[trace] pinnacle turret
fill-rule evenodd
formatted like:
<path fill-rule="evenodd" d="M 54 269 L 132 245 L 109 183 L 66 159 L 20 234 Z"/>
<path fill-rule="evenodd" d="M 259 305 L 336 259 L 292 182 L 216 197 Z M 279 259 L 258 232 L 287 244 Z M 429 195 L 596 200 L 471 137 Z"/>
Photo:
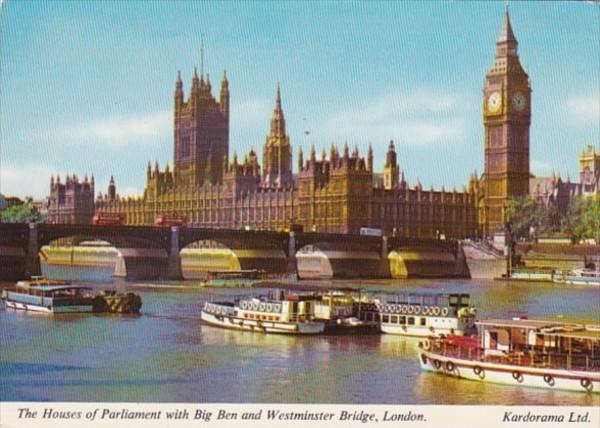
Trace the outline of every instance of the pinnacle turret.
<path fill-rule="evenodd" d="M 271 136 L 285 136 L 285 120 L 284 115 L 281 104 L 281 98 L 279 82 L 277 86 L 275 108 L 272 116 L 271 123 Z"/>
<path fill-rule="evenodd" d="M 498 38 L 497 43 L 517 43 L 517 41 L 511 26 L 508 7 L 507 5 L 505 12 L 503 25 L 502 30 Z"/>

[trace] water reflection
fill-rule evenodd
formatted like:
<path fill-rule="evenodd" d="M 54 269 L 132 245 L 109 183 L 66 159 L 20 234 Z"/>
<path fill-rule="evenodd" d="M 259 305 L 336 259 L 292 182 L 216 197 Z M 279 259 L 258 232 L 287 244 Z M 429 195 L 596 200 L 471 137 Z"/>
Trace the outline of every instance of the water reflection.
<path fill-rule="evenodd" d="M 239 295 L 262 294 L 268 290 L 234 289 L 202 289 L 187 282 L 162 284 L 117 282 L 94 285 L 95 288 L 115 288 L 139 293 L 143 298 L 142 314 L 138 316 L 86 315 L 67 314 L 58 316 L 34 315 L 0 308 L 0 380 L 0 400 L 251 402 L 361 403 L 538 404 L 599 405 L 600 396 L 510 387 L 462 380 L 420 371 L 417 358 L 418 339 L 389 335 L 298 336 L 267 334 L 227 330 L 200 324 L 200 312 L 203 302 L 215 296 L 224 299 Z M 384 297 L 384 293 L 434 291 L 470 293 L 479 310 L 479 318 L 560 314 L 596 319 L 600 316 L 597 305 L 600 290 L 595 289 L 527 283 L 507 283 L 495 281 L 470 281 L 383 280 L 379 281 L 327 281 L 319 284 L 363 288 Z"/>

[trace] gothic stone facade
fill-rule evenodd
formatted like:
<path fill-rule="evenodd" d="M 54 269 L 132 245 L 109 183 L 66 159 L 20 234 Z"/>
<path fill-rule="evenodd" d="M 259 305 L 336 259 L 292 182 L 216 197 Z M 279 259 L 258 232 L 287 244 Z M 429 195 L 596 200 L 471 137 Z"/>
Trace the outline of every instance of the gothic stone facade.
<path fill-rule="evenodd" d="M 185 179 L 176 162 L 173 172 L 168 165 L 161 171 L 158 165 L 148 165 L 146 189 L 140 198 L 120 198 L 113 189 L 96 200 L 96 211 L 124 213 L 127 224 L 152 224 L 157 216 L 163 214 L 187 217 L 188 226 L 224 228 L 244 228 L 278 230 L 289 227 L 291 223 L 303 225 L 304 230 L 324 232 L 358 233 L 361 227 L 382 228 L 385 233 L 409 236 L 431 237 L 443 234 L 448 237 L 475 236 L 477 227 L 476 206 L 478 187 L 474 178 L 468 191 L 425 191 L 419 183 L 411 189 L 400 174 L 393 142 L 389 147 L 384 170 L 384 183 L 379 183 L 373 169 L 373 155 L 370 149 L 366 160 L 356 149 L 350 154 L 347 145 L 341 155 L 335 147 L 331 148 L 329 159 L 324 154 L 317 161 L 313 147 L 306 163 L 300 151 L 297 176 L 292 174 L 292 155 L 288 136 L 285 131 L 285 120 L 278 88 L 270 130 L 263 149 L 263 166 L 259 164 L 257 153 L 252 150 L 240 162 L 235 152 L 231 162 L 223 162 L 221 179 L 204 178 L 201 184 L 195 184 Z"/>
<path fill-rule="evenodd" d="M 66 175 L 65 183 L 61 183 L 60 178 L 51 177 L 50 188 L 50 195 L 48 203 L 49 221 L 53 223 L 91 223 L 95 211 L 94 203 L 95 182 L 93 175 L 89 181 L 87 175 L 82 182 L 74 173 L 72 176 Z"/>
<path fill-rule="evenodd" d="M 493 234 L 504 223 L 504 208 L 509 198 L 529 195 L 529 136 L 531 91 L 528 76 L 521 66 L 517 52 L 517 44 L 507 12 L 501 34 L 497 42 L 494 64 L 486 76 L 483 99 L 485 136 L 484 147 L 485 161 L 483 177 L 472 175 L 467 188 L 459 190 L 424 190 L 420 183 L 410 187 L 401 172 L 393 143 L 389 145 L 383 174 L 374 173 L 372 149 L 363 157 L 356 148 L 350 155 L 347 145 L 341 154 L 335 146 L 317 159 L 313 146 L 307 160 L 299 153 L 297 174 L 292 174 L 292 152 L 278 88 L 270 129 L 263 150 L 262 167 L 253 149 L 240 162 L 235 152 L 229 160 L 229 116 L 230 96 L 227 78 L 223 75 L 218 102 L 214 97 L 208 76 L 193 74 L 190 96 L 185 100 L 181 76 L 177 78 L 174 99 L 174 169 L 148 165 L 145 192 L 138 198 L 120 198 L 114 191 L 95 200 L 95 210 L 124 213 L 127 224 L 152 224 L 160 214 L 186 216 L 188 226 L 282 230 L 294 222 L 309 231 L 348 233 L 358 233 L 361 227 L 381 228 L 386 234 L 421 237 L 474 237 Z"/>

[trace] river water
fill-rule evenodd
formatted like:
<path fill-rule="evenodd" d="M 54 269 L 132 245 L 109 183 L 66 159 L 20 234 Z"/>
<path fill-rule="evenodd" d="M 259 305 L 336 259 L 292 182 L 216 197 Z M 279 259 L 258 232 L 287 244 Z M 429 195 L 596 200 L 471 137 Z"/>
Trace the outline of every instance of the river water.
<path fill-rule="evenodd" d="M 388 335 L 362 335 L 298 337 L 225 330 L 200 324 L 200 310 L 202 303 L 213 295 L 229 295 L 252 294 L 252 289 L 206 289 L 195 287 L 193 282 L 172 282 L 167 284 L 133 283 L 115 279 L 112 283 L 92 284 L 93 287 L 127 289 L 140 294 L 143 301 L 142 314 L 138 316 L 102 315 L 38 315 L 0 308 L 0 400 L 13 401 L 245 402 L 292 403 L 464 404 L 599 405 L 600 395 L 542 390 L 487 384 L 457 379 L 420 371 L 417 359 L 417 339 Z M 600 321 L 600 289 L 535 283 L 510 283 L 480 280 L 387 280 L 383 281 L 336 281 L 335 285 L 350 285 L 374 290 L 403 291 L 436 291 L 469 293 L 478 310 L 478 317 L 549 316 L 561 315 Z"/>

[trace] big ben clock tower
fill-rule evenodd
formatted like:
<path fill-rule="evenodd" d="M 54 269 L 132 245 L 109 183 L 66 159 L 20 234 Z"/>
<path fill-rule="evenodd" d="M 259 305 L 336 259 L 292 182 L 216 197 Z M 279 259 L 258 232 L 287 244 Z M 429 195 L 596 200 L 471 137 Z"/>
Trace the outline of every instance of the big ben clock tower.
<path fill-rule="evenodd" d="M 521 65 L 517 52 L 517 41 L 512 30 L 507 8 L 505 15 L 502 31 L 497 41 L 494 63 L 486 76 L 484 87 L 483 109 L 485 133 L 484 158 L 484 206 L 483 231 L 485 236 L 490 236 L 499 228 L 503 226 L 505 219 L 505 209 L 508 199 L 527 196 L 529 192 L 529 131 L 531 115 L 531 90 L 528 76 Z"/>

